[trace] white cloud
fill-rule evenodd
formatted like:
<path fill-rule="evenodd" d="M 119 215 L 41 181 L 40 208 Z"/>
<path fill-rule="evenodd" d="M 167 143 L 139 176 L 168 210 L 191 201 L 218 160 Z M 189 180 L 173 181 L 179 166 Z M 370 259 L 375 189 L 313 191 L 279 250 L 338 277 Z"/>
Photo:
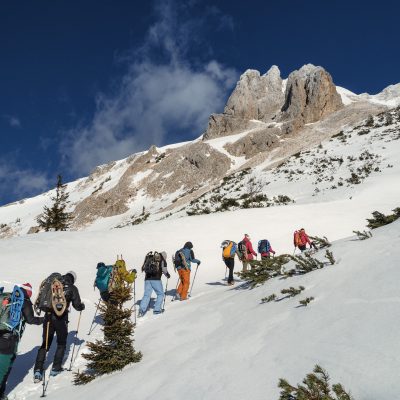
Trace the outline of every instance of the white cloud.
<path fill-rule="evenodd" d="M 31 193 L 40 193 L 48 189 L 50 183 L 47 177 L 43 173 L 29 169 L 19 169 L 17 165 L 7 160 L 0 160 L 0 192 L 2 195 L 0 199 L 1 204 L 13 197 L 20 198 L 33 195 Z M 6 192 L 7 194 L 7 198 L 3 197 Z"/>
<path fill-rule="evenodd" d="M 10 127 L 15 128 L 19 128 L 22 126 L 21 123 L 20 119 L 15 116 L 9 115 L 3 115 L 3 118 L 6 120 Z"/>
<path fill-rule="evenodd" d="M 221 111 L 227 98 L 227 92 L 234 84 L 238 76 L 236 70 L 223 66 L 216 59 L 194 64 L 188 60 L 187 53 L 191 45 L 199 39 L 206 18 L 195 19 L 187 18 L 181 22 L 182 17 L 188 16 L 190 9 L 187 4 L 183 6 L 167 0 L 157 2 L 155 8 L 158 21 L 149 28 L 147 37 L 142 46 L 133 53 L 134 60 L 113 95 L 99 94 L 96 103 L 96 112 L 91 122 L 69 131 L 61 144 L 60 150 L 66 163 L 77 174 L 87 173 L 95 166 L 116 159 L 125 157 L 132 153 L 146 148 L 153 144 L 159 145 L 166 142 L 168 133 L 186 132 L 186 139 L 199 135 L 205 130 L 209 115 L 214 112 Z"/>

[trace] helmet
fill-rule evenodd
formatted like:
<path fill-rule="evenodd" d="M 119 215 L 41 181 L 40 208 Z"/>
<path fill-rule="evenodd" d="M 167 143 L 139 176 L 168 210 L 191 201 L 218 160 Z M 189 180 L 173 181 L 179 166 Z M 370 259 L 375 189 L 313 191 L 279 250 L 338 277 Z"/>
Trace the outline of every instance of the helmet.
<path fill-rule="evenodd" d="M 24 290 L 25 289 L 26 292 L 30 299 L 32 295 L 32 285 L 29 283 L 25 283 L 21 286 Z"/>
<path fill-rule="evenodd" d="M 74 282 L 72 283 L 75 283 L 77 279 L 77 276 L 75 272 L 73 271 L 69 271 L 65 274 L 68 275 L 72 276 Z"/>

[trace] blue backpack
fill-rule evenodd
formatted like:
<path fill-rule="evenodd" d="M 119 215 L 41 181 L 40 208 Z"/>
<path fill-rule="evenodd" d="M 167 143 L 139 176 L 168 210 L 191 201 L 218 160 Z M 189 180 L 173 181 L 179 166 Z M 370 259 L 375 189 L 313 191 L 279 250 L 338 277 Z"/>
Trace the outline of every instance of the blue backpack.
<path fill-rule="evenodd" d="M 113 266 L 107 266 L 102 262 L 101 262 L 97 264 L 97 270 L 96 277 L 94 285 L 98 288 L 100 292 L 104 292 L 108 290 L 112 272 L 113 270 Z"/>
<path fill-rule="evenodd" d="M 271 247 L 269 241 L 265 239 L 258 241 L 258 253 L 262 254 L 263 253 L 268 253 L 270 251 Z"/>
<path fill-rule="evenodd" d="M 23 317 L 22 319 L 23 313 L 22 313 L 24 302 L 24 294 L 22 290 L 19 286 L 14 286 L 13 292 L 11 293 L 4 292 L 4 288 L 0 288 L 0 331 L 7 331 L 15 333 L 20 337 L 22 335 L 24 326 Z"/>

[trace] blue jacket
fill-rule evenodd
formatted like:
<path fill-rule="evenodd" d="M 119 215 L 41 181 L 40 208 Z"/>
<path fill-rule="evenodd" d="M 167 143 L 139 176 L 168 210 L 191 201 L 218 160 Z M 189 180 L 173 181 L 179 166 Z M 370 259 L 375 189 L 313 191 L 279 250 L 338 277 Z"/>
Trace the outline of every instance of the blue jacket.
<path fill-rule="evenodd" d="M 113 267 L 114 266 L 107 266 L 103 263 L 98 263 L 97 268 L 97 273 L 95 281 L 95 285 L 100 291 L 101 292 L 107 291 L 111 274 Z"/>
<path fill-rule="evenodd" d="M 201 264 L 199 260 L 195 258 L 193 250 L 185 247 L 181 249 L 180 252 L 182 252 L 185 257 L 186 263 L 188 267 L 189 270 L 191 270 L 191 262 L 193 262 L 197 264 Z M 177 270 L 183 269 L 185 267 L 181 266 L 177 266 Z"/>

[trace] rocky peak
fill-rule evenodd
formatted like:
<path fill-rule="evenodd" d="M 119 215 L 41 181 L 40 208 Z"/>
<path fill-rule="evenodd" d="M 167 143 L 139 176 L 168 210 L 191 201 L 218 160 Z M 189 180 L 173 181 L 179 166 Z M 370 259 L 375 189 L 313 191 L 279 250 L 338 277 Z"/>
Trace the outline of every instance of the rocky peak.
<path fill-rule="evenodd" d="M 285 101 L 281 111 L 280 121 L 285 122 L 284 132 L 288 133 L 297 129 L 306 124 L 318 121 L 325 116 L 343 107 L 341 98 L 337 91 L 330 74 L 324 68 L 308 64 L 299 69 L 291 73 L 288 78 L 285 95 Z"/>
<path fill-rule="evenodd" d="M 268 121 L 279 111 L 284 102 L 284 95 L 282 91 L 282 80 L 278 66 L 272 66 L 266 74 L 260 75 L 259 71 L 249 69 L 241 76 L 234 90 L 229 98 L 223 114 L 212 114 L 210 118 L 208 128 L 204 136 L 205 139 L 210 139 L 216 137 L 229 135 L 241 130 L 252 128 L 251 120 Z"/>

